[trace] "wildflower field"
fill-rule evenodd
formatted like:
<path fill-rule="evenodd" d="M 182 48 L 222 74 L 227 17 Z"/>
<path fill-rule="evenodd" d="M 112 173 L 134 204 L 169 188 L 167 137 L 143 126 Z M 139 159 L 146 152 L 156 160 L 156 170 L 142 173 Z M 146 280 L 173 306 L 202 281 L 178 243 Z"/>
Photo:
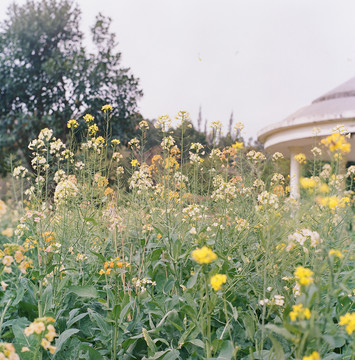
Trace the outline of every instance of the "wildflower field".
<path fill-rule="evenodd" d="M 355 340 L 354 205 L 353 196 L 355 167 L 351 166 L 342 174 L 342 159 L 351 149 L 340 127 L 329 137 L 315 144 L 312 159 L 299 154 L 299 161 L 308 165 L 308 172 L 301 180 L 301 198 L 289 198 L 289 180 L 282 169 L 283 156 L 280 152 L 269 156 L 254 150 L 246 151 L 239 141 L 223 149 L 215 147 L 213 138 L 209 149 L 198 143 L 184 145 L 184 133 L 191 124 L 187 112 L 181 112 L 177 115 L 181 136 L 178 141 L 170 135 L 170 119 L 166 116 L 160 117 L 155 124 L 161 132 L 160 152 L 147 154 L 145 144 L 148 122 L 139 122 L 140 135 L 124 146 L 110 136 L 111 105 L 104 105 L 101 119 L 94 119 L 90 114 L 67 123 L 68 136 L 66 143 L 54 137 L 51 129 L 45 129 L 28 145 L 32 155 L 31 169 L 15 165 L 12 172 L 12 197 L 7 202 L 1 201 L 0 274 L 0 360 L 64 359 L 68 360 L 135 359 L 167 360 L 182 359 L 288 359 L 307 360 L 355 359 Z M 331 162 L 320 161 L 320 155 L 327 152 L 332 154 Z M 220 125 L 212 123 L 213 136 L 218 136 Z"/>

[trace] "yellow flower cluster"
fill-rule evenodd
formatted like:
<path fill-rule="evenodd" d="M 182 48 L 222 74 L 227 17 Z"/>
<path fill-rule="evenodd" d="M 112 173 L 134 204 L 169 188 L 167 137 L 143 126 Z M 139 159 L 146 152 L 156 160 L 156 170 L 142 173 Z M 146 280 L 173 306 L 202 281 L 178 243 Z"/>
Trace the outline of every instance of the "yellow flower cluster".
<path fill-rule="evenodd" d="M 77 121 L 73 119 L 72 119 L 68 121 L 67 126 L 69 128 L 77 128 L 78 126 L 79 125 Z"/>
<path fill-rule="evenodd" d="M 54 326 L 51 324 L 55 322 L 55 319 L 48 317 L 41 317 L 43 318 L 38 318 L 27 327 L 25 328 L 24 332 L 27 337 L 31 336 L 33 334 L 41 335 L 41 345 L 45 350 L 49 350 L 50 354 L 54 354 L 56 350 L 55 346 L 51 345 L 51 343 L 57 335 Z"/>
<path fill-rule="evenodd" d="M 298 153 L 300 154 L 296 154 L 294 157 L 295 160 L 300 164 L 305 164 L 306 162 L 306 157 L 304 153 Z"/>
<path fill-rule="evenodd" d="M 312 189 L 316 187 L 317 185 L 317 184 L 316 180 L 312 178 L 308 178 L 302 177 L 300 180 L 300 184 L 302 188 L 308 189 Z"/>
<path fill-rule="evenodd" d="M 139 163 L 137 159 L 134 159 L 131 161 L 131 165 L 134 167 L 135 167 L 139 165 Z"/>
<path fill-rule="evenodd" d="M 332 134 L 326 138 L 321 140 L 321 144 L 326 145 L 324 146 L 328 147 L 331 152 L 349 153 L 351 149 L 351 146 L 347 141 L 344 135 L 342 135 L 338 132 Z"/>
<path fill-rule="evenodd" d="M 89 126 L 88 131 L 90 136 L 94 136 L 98 131 L 99 130 L 97 124 L 92 124 L 94 125 Z"/>
<path fill-rule="evenodd" d="M 120 144 L 120 140 L 116 139 L 113 139 L 112 138 L 111 143 L 115 145 L 119 145 Z"/>
<path fill-rule="evenodd" d="M 3 236 L 12 237 L 14 233 L 14 232 L 13 228 L 9 228 L 11 227 L 4 229 L 1 233 Z"/>
<path fill-rule="evenodd" d="M 334 256 L 339 258 L 343 258 L 344 256 L 339 250 L 331 249 L 328 254 L 330 256 Z"/>
<path fill-rule="evenodd" d="M 233 145 L 232 143 L 232 148 L 235 149 L 243 149 L 244 145 L 244 144 L 245 143 L 236 141 Z"/>
<path fill-rule="evenodd" d="M 201 247 L 203 248 L 198 248 L 192 252 L 191 257 L 192 255 L 193 260 L 200 264 L 208 264 L 217 259 L 217 256 L 212 250 L 205 246 Z"/>
<path fill-rule="evenodd" d="M 339 325 L 344 326 L 346 326 L 346 331 L 350 336 L 354 331 L 355 333 L 355 312 L 351 313 L 347 313 L 343 316 L 340 316 L 340 318 Z"/>
<path fill-rule="evenodd" d="M 117 268 L 122 268 L 124 264 L 120 261 L 119 257 L 116 258 L 110 261 L 106 261 L 104 264 L 104 269 L 101 269 L 99 273 L 101 275 L 105 274 L 110 275 L 111 271 L 116 267 Z"/>
<path fill-rule="evenodd" d="M 215 291 L 217 291 L 221 289 L 223 284 L 226 283 L 227 279 L 227 276 L 224 274 L 217 274 L 213 276 L 212 276 L 210 280 L 210 283 L 212 287 Z"/>
<path fill-rule="evenodd" d="M 298 266 L 295 271 L 294 274 L 298 283 L 301 285 L 310 285 L 312 282 L 313 284 L 313 279 L 312 275 L 315 274 L 309 269 L 305 268 L 301 266 Z"/>
<path fill-rule="evenodd" d="M 321 360 L 321 358 L 318 352 L 314 351 L 313 350 L 312 354 L 311 354 L 308 356 L 304 356 L 302 360 Z"/>
<path fill-rule="evenodd" d="M 4 266 L 3 271 L 6 273 L 12 273 L 11 265 L 16 263 L 20 265 L 18 265 L 18 269 L 24 274 L 26 274 L 26 270 L 33 265 L 33 261 L 28 258 L 28 257 L 24 255 L 25 249 L 23 246 L 13 243 L 6 243 L 2 246 L 4 246 L 4 251 L 0 249 L 0 258 L 1 262 Z"/>
<path fill-rule="evenodd" d="M 111 105 L 107 104 L 103 106 L 102 106 L 101 110 L 105 112 L 105 113 L 109 111 L 112 111 L 113 109 L 113 107 Z"/>
<path fill-rule="evenodd" d="M 321 198 L 317 199 L 318 203 L 322 206 L 326 206 L 333 210 L 337 208 L 344 208 L 348 203 L 349 205 L 350 201 L 349 197 L 343 197 L 341 198 L 334 195 L 335 196 L 319 197 Z"/>
<path fill-rule="evenodd" d="M 18 354 L 17 354 L 14 346 L 10 343 L 0 343 L 0 360 L 20 360 L 20 358 Z"/>
<path fill-rule="evenodd" d="M 88 123 L 92 121 L 94 121 L 94 116 L 93 116 L 90 114 L 85 114 L 87 115 L 83 116 L 84 120 Z"/>
<path fill-rule="evenodd" d="M 292 305 L 292 310 L 289 314 L 291 321 L 296 321 L 297 319 L 301 320 L 305 319 L 309 319 L 311 317 L 311 313 L 309 309 L 310 308 L 305 308 L 304 309 L 303 304 Z"/>

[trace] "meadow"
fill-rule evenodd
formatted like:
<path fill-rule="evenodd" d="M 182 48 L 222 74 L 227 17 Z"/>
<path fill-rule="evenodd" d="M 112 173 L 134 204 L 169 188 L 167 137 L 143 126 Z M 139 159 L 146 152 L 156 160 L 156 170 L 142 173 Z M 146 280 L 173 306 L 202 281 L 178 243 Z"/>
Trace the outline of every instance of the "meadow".
<path fill-rule="evenodd" d="M 110 136 L 111 105 L 104 105 L 101 119 L 94 119 L 89 113 L 80 119 L 67 121 L 67 142 L 54 138 L 51 129 L 45 129 L 28 145 L 32 155 L 32 169 L 16 164 L 12 172 L 11 187 L 13 195 L 8 202 L 0 201 L 1 224 L 0 251 L 0 360 L 63 360 L 139 359 L 162 360 L 187 359 L 275 359 L 316 360 L 355 359 L 354 188 L 355 166 L 348 167 L 346 174 L 341 172 L 343 157 L 351 150 L 341 126 L 315 147 L 311 159 L 299 153 L 298 160 L 310 169 L 301 180 L 301 199 L 292 199 L 289 195 L 289 179 L 283 172 L 281 153 L 266 155 L 255 150 L 246 151 L 241 141 L 224 148 L 217 148 L 213 137 L 209 150 L 199 143 L 184 146 L 184 134 L 191 124 L 188 114 L 182 111 L 177 116 L 181 135 L 178 147 L 170 132 L 170 118 L 162 115 L 156 122 L 161 134 L 161 151 L 148 156 L 145 148 L 147 121 L 139 122 L 139 136 L 124 146 Z M 332 159 L 329 163 L 319 160 L 322 152 L 332 153 Z M 212 126 L 213 136 L 217 138 L 222 126 L 216 121 Z M 81 143 L 76 140 L 79 130 L 84 138 Z"/>

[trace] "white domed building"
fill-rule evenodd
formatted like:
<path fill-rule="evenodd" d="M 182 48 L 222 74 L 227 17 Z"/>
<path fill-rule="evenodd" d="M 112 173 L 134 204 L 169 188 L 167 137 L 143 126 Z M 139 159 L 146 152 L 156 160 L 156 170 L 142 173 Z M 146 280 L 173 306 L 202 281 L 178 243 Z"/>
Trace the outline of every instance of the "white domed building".
<path fill-rule="evenodd" d="M 343 125 L 351 135 L 349 141 L 351 145 L 351 152 L 346 155 L 346 161 L 355 161 L 355 77 L 331 91 L 316 99 L 309 105 L 300 109 L 296 112 L 288 117 L 283 121 L 263 128 L 258 134 L 258 140 L 263 143 L 266 150 L 271 153 L 280 152 L 286 157 L 290 157 L 290 173 L 291 197 L 295 198 L 299 198 L 299 181 L 300 171 L 299 164 L 293 157 L 299 153 L 304 153 L 307 157 L 311 156 L 311 149 L 319 144 L 320 140 L 332 133 L 332 129 L 338 125 Z M 329 160 L 328 152 L 322 151 L 322 160 Z M 315 135 L 314 128 L 318 128 L 318 133 Z"/>

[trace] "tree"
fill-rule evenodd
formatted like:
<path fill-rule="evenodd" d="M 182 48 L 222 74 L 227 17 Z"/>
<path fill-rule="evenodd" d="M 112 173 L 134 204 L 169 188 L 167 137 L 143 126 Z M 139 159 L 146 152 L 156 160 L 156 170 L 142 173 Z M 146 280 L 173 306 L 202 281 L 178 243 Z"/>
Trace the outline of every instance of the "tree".
<path fill-rule="evenodd" d="M 42 127 L 52 127 L 56 136 L 64 137 L 67 121 L 72 118 L 78 119 L 87 112 L 97 116 L 102 106 L 107 103 L 113 105 L 112 122 L 112 133 L 125 141 L 134 131 L 134 125 L 131 119 L 135 112 L 137 99 L 142 96 L 138 81 L 131 73 L 129 69 L 120 67 L 121 53 L 115 50 L 117 44 L 114 34 L 110 32 L 110 19 L 99 14 L 91 30 L 93 42 L 97 51 L 89 54 L 83 45 L 83 35 L 79 29 L 80 9 L 70 0 L 42 0 L 38 2 L 29 0 L 22 6 L 14 4 L 9 7 L 7 19 L 1 26 L 0 35 L 0 149 L 14 151 L 27 148 L 28 140 L 37 136 Z"/>

